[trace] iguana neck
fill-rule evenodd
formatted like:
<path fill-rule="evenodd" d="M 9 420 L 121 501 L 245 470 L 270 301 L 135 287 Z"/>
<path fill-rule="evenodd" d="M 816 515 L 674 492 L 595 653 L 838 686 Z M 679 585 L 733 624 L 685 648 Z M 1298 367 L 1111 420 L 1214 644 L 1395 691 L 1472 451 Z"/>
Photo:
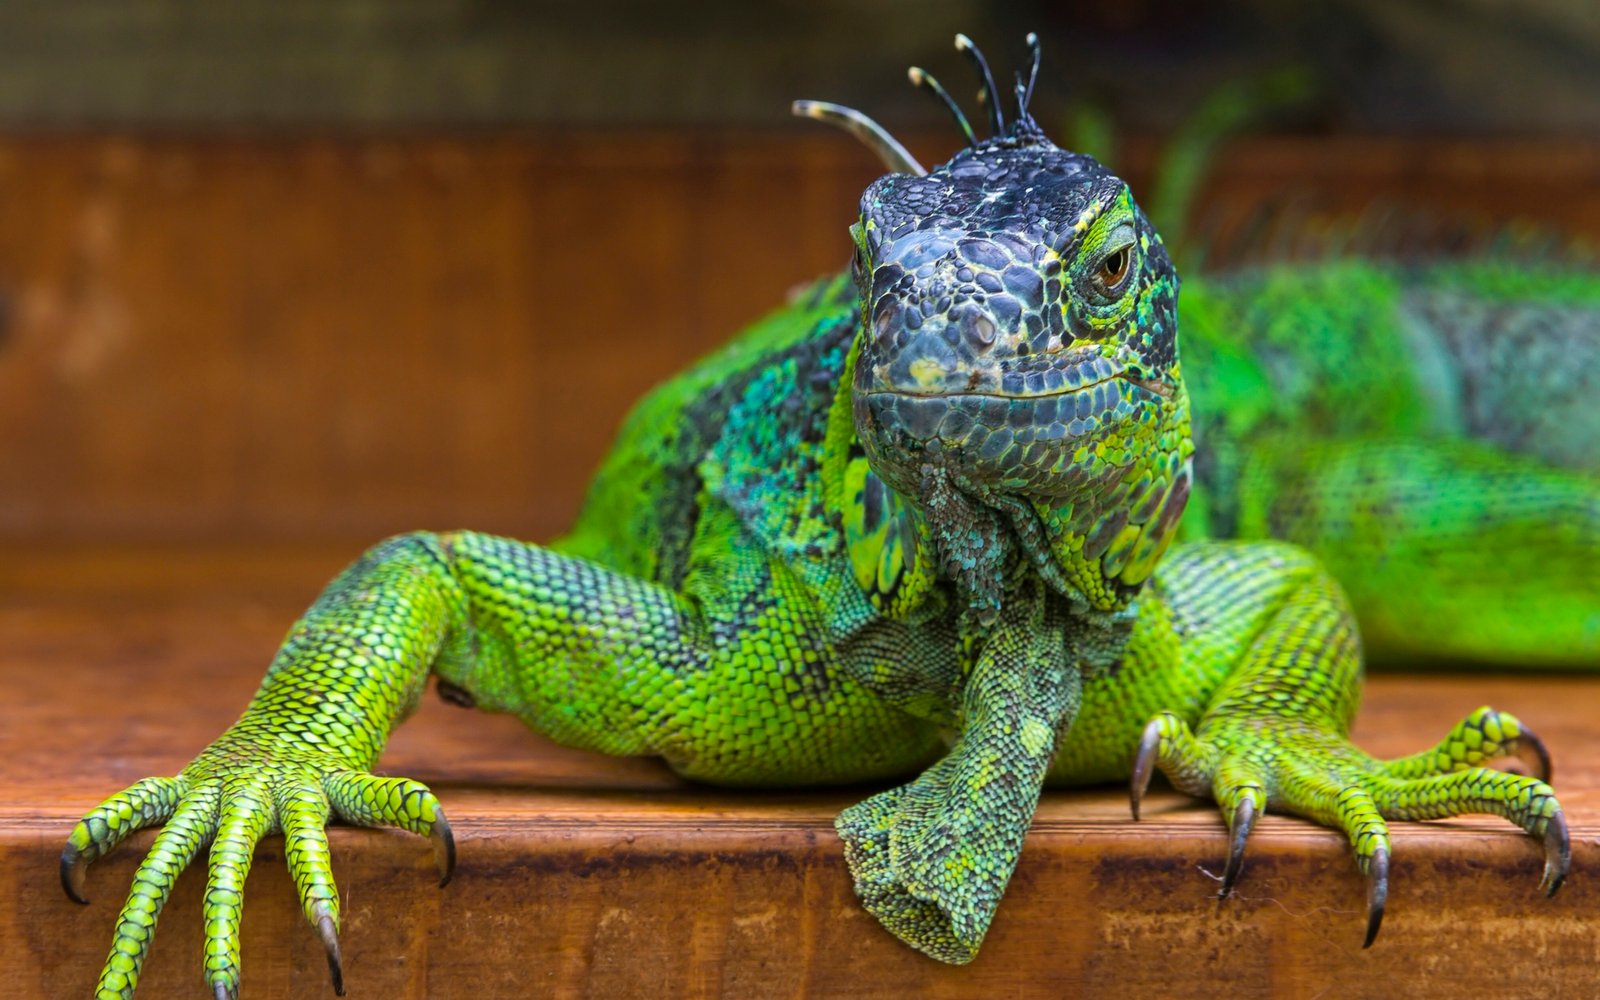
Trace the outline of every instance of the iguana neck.
<path fill-rule="evenodd" d="M 1065 579 L 1063 589 L 1080 597 L 1089 608 L 1109 612 L 1123 609 L 1138 593 L 1175 537 L 1192 489 L 1194 444 L 1189 434 L 1189 397 L 1181 381 L 1164 414 L 1147 427 L 1136 425 L 1118 435 L 1082 449 L 1086 462 L 1115 455 L 1132 456 L 1132 460 L 1114 467 L 1114 472 L 1100 477 L 1097 489 L 1079 492 L 1072 502 L 1037 497 L 1029 503 L 1038 518 L 1053 560 Z"/>

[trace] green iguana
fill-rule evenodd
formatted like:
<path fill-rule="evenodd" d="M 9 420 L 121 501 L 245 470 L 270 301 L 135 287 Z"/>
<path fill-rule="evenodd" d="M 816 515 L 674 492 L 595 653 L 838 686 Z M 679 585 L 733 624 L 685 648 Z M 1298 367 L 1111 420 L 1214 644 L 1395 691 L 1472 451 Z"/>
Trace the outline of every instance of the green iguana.
<path fill-rule="evenodd" d="M 853 263 L 645 398 L 628 418 L 571 534 L 547 547 L 466 532 L 408 534 L 379 544 L 338 577 L 294 626 L 244 715 L 176 777 L 146 778 L 94 808 L 72 832 L 61 862 L 66 892 L 80 900 L 86 866 L 135 830 L 163 823 L 123 906 L 97 995 L 129 997 L 174 879 L 209 843 L 204 976 L 217 998 L 238 995 L 241 894 L 256 842 L 279 830 L 306 917 L 322 937 L 338 992 L 340 908 L 323 827 L 331 817 L 431 836 L 443 879 L 455 861 L 450 829 L 437 798 L 419 782 L 371 774 L 389 733 L 417 704 L 432 673 L 447 698 L 514 715 L 559 742 L 609 753 L 659 755 L 684 776 L 729 785 L 799 785 L 912 778 L 844 811 L 835 822 L 861 903 L 905 942 L 946 963 L 972 960 L 999 903 L 1043 787 L 1133 776 L 1133 808 L 1155 768 L 1188 793 L 1215 797 L 1232 832 L 1223 893 L 1234 883 L 1255 818 L 1270 807 L 1344 829 L 1368 886 L 1367 942 L 1379 931 L 1391 853 L 1385 821 L 1493 812 L 1543 841 L 1545 890 L 1558 888 L 1570 864 L 1567 830 L 1539 740 L 1510 714 L 1480 708 L 1435 747 L 1399 760 L 1375 760 L 1347 741 L 1362 669 L 1356 626 L 1335 579 L 1302 549 L 1278 542 L 1174 542 L 1197 468 L 1233 478 L 1206 501 L 1212 527 L 1334 530 L 1321 498 L 1339 498 L 1370 469 L 1396 472 L 1397 504 L 1428 453 L 1413 442 L 1275 466 L 1241 444 L 1307 408 L 1337 410 L 1406 360 L 1398 344 L 1311 343 L 1303 323 L 1331 324 L 1378 301 L 1339 298 L 1341 283 L 1403 299 L 1392 279 L 1358 270 L 1299 286 L 1275 277 L 1207 292 L 1185 318 L 1207 331 L 1254 323 L 1245 342 L 1217 336 L 1178 360 L 1178 280 L 1164 246 L 1123 182 L 1092 159 L 1053 146 L 1027 112 L 1040 52 L 1030 35 L 1033 62 L 1009 123 L 982 55 L 957 37 L 983 78 L 991 135 L 982 141 L 932 77 L 912 70 L 954 113 L 970 145 L 929 173 L 858 112 L 807 105 L 863 133 L 900 165 L 863 194 Z M 1209 395 L 1213 454 L 1193 463 L 1188 368 Z M 1425 397 L 1386 400 L 1371 419 L 1402 431 L 1430 426 Z M 1299 394 L 1255 390 L 1313 361 Z M 1459 470 L 1447 448 L 1435 463 L 1460 476 L 1516 473 L 1516 465 Z M 1512 755 L 1528 761 L 1532 777 L 1481 766 Z M 1517 567 L 1562 559 L 1545 538 Z M 1370 512 L 1380 535 L 1414 508 Z M 1494 400 L 1459 399 L 1463 414 Z"/>

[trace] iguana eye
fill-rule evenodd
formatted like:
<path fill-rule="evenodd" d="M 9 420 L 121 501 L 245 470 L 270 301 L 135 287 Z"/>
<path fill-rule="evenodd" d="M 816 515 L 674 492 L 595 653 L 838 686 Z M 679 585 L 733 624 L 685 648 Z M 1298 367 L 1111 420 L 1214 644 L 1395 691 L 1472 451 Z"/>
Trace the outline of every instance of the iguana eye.
<path fill-rule="evenodd" d="M 1124 287 L 1131 271 L 1131 246 L 1121 246 L 1102 259 L 1091 279 L 1095 289 L 1108 297 L 1114 297 L 1120 294 Z"/>

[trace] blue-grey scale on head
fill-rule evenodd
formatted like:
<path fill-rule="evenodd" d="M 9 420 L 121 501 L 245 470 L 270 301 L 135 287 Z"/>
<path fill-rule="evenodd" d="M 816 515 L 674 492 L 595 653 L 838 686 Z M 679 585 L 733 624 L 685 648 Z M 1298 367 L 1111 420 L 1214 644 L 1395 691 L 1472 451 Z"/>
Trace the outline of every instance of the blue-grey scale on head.
<path fill-rule="evenodd" d="M 931 75 L 913 66 L 909 77 L 945 104 L 969 145 L 928 173 L 880 126 L 852 110 L 800 101 L 796 112 L 841 124 L 881 154 L 893 172 L 872 183 L 861 198 L 854 272 L 863 312 L 861 347 L 852 378 L 856 430 L 876 476 L 926 509 L 942 564 L 975 587 L 975 607 L 994 607 L 1015 538 L 1051 580 L 1083 603 L 1111 611 L 1137 589 L 1169 542 L 1188 494 L 1190 441 L 1176 342 L 1178 277 L 1158 235 L 1121 180 L 1092 157 L 1058 148 L 1028 112 L 1041 55 L 1037 36 L 1028 35 L 1032 69 L 1015 80 L 1015 116 L 1007 123 L 987 60 L 969 38 L 957 35 L 956 46 L 976 65 L 992 132 L 981 140 L 958 105 Z"/>

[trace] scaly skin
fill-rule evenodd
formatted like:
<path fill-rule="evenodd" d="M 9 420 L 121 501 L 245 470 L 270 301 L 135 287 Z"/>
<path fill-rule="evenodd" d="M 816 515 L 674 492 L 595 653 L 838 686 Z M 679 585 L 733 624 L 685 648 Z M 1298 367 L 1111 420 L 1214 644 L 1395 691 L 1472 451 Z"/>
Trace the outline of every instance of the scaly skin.
<path fill-rule="evenodd" d="M 1181 320 L 1197 414 L 1201 490 L 1184 527 L 1194 537 L 1284 538 L 1306 546 L 1324 560 L 1352 598 L 1369 651 L 1388 657 L 1465 660 L 1600 669 L 1600 433 L 1600 273 L 1575 263 L 1519 264 L 1511 260 L 1481 259 L 1408 266 L 1348 260 L 1258 269 L 1186 284 Z"/>
<path fill-rule="evenodd" d="M 1230 883 L 1255 814 L 1272 807 L 1345 828 L 1370 885 L 1369 941 L 1383 910 L 1389 847 L 1383 819 L 1495 811 L 1545 841 L 1551 892 L 1567 868 L 1565 820 L 1547 783 L 1480 766 L 1510 754 L 1544 764 L 1540 745 L 1511 715 L 1481 709 L 1435 750 L 1398 761 L 1374 761 L 1346 740 L 1361 673 L 1356 629 L 1338 587 L 1311 557 L 1288 545 L 1199 542 L 1167 552 L 1190 489 L 1189 401 L 1177 350 L 1176 277 L 1160 240 L 1121 182 L 1092 160 L 1055 148 L 1027 115 L 1025 93 L 1009 128 L 990 93 L 996 133 L 926 176 L 890 174 L 863 195 L 852 278 L 830 279 L 643 401 L 626 424 L 571 536 L 545 547 L 469 533 L 405 535 L 377 546 L 331 584 L 293 630 L 244 716 L 176 778 L 145 780 L 96 808 L 72 833 L 61 866 L 69 893 L 79 895 L 85 866 L 135 829 L 165 821 L 121 915 L 98 995 L 129 997 L 173 879 L 210 842 L 205 978 L 216 997 L 237 996 L 240 894 L 255 842 L 278 830 L 307 916 L 327 945 L 337 991 L 339 909 L 322 828 L 328 816 L 431 834 L 448 876 L 451 838 L 438 801 L 419 783 L 370 775 L 390 731 L 416 704 L 432 672 L 450 698 L 509 713 L 566 744 L 620 754 L 659 754 L 685 776 L 734 785 L 800 785 L 916 776 L 843 812 L 836 823 L 862 904 L 905 942 L 947 963 L 973 959 L 1009 879 L 1042 787 L 1126 775 L 1135 758 L 1135 805 L 1153 766 L 1222 804 L 1234 831 Z"/>

